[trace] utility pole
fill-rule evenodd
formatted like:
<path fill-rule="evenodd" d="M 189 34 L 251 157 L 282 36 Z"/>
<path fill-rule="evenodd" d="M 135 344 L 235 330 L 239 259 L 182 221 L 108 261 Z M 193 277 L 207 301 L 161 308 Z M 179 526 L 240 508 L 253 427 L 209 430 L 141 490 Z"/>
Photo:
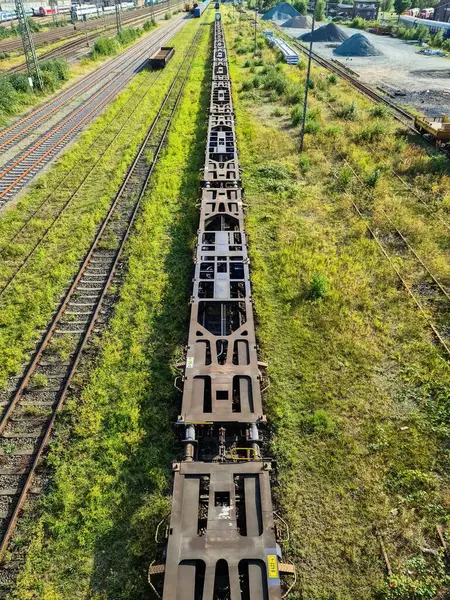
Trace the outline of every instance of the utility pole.
<path fill-rule="evenodd" d="M 30 83 L 30 87 L 34 86 L 41 90 L 43 89 L 43 83 L 40 71 L 34 44 L 32 37 L 25 10 L 23 0 L 15 0 L 15 5 L 17 16 L 19 23 L 19 28 L 21 35 L 25 58 Z"/>
<path fill-rule="evenodd" d="M 116 23 L 117 35 L 119 35 L 121 30 L 121 24 L 120 5 L 120 0 L 115 0 L 115 5 Z"/>
<path fill-rule="evenodd" d="M 56 14 L 57 12 L 57 0 L 49 0 L 49 5 L 51 9 L 52 16 L 52 20 L 55 27 L 56 26 L 57 20 Z"/>
<path fill-rule="evenodd" d="M 307 105 L 308 95 L 310 80 L 310 76 L 312 57 L 313 37 L 315 25 L 316 5 L 316 0 L 314 0 L 313 9 L 312 25 L 308 61 L 307 73 L 306 75 L 305 90 L 303 107 L 302 122 L 300 137 L 300 153 L 304 152 L 303 151 L 306 119 Z"/>
<path fill-rule="evenodd" d="M 254 28 L 254 56 L 256 56 L 257 48 L 257 23 L 258 7 L 257 0 L 255 0 L 255 9 Z"/>

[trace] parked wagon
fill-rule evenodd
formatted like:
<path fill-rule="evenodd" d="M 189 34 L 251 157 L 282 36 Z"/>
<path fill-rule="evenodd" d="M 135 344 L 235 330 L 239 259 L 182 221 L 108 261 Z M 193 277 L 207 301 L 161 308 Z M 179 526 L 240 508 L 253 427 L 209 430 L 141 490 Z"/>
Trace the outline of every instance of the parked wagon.
<path fill-rule="evenodd" d="M 152 69 L 161 69 L 165 67 L 168 62 L 173 56 L 175 51 L 174 47 L 161 47 L 155 54 L 151 56 L 149 60 L 149 64 Z"/>
<path fill-rule="evenodd" d="M 450 118 L 444 114 L 440 117 L 415 117 L 415 123 L 416 129 L 423 134 L 431 134 L 439 144 L 450 144 Z"/>

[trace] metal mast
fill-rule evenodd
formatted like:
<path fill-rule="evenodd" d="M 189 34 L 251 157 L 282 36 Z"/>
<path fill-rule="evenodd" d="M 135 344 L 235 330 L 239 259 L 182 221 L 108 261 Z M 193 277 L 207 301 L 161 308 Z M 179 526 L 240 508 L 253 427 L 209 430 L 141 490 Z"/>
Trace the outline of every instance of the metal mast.
<path fill-rule="evenodd" d="M 34 86 L 41 90 L 43 89 L 43 83 L 36 54 L 35 48 L 28 22 L 23 2 L 23 0 L 15 0 L 15 4 L 17 15 L 19 22 L 19 27 L 21 34 L 24 52 L 28 73 L 33 82 Z"/>
<path fill-rule="evenodd" d="M 116 22 L 117 34 L 119 34 L 121 30 L 121 24 L 120 5 L 120 0 L 115 0 L 115 6 Z"/>

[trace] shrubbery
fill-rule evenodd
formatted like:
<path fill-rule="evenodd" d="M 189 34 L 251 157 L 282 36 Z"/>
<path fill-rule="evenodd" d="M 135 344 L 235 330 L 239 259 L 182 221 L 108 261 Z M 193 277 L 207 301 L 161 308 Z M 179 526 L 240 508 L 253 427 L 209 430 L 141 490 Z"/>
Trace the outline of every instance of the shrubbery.
<path fill-rule="evenodd" d="M 24 105 L 29 104 L 32 97 L 32 90 L 30 89 L 27 75 L 23 73 L 14 73 L 0 77 L 0 123 L 4 117 L 16 113 L 19 108 Z M 62 59 L 53 59 L 40 63 L 41 74 L 44 87 L 44 91 L 49 92 L 55 91 L 61 84 L 69 78 L 69 67 L 67 62 Z"/>
<path fill-rule="evenodd" d="M 118 47 L 117 41 L 113 38 L 101 37 L 96 40 L 93 47 L 92 56 L 94 58 L 98 56 L 111 56 L 117 53 Z"/>

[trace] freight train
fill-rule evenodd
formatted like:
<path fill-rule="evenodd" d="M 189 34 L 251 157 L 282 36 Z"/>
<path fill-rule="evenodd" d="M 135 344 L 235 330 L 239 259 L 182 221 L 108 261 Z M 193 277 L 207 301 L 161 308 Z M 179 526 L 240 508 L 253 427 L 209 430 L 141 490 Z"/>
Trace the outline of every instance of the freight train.
<path fill-rule="evenodd" d="M 183 459 L 173 463 L 174 482 L 172 509 L 162 556 L 166 562 L 149 568 L 149 581 L 156 595 L 166 600 L 281 600 L 280 572 L 293 573 L 293 566 L 281 564 L 281 552 L 277 539 L 271 495 L 273 461 L 265 455 L 264 441 L 266 420 L 262 402 L 263 363 L 258 361 L 246 234 L 244 224 L 243 188 L 241 180 L 227 54 L 221 19 L 214 20 L 214 43 L 206 154 L 201 183 L 200 212 L 187 351 L 182 366 L 182 395 L 180 412 L 176 426 L 183 446 Z"/>

